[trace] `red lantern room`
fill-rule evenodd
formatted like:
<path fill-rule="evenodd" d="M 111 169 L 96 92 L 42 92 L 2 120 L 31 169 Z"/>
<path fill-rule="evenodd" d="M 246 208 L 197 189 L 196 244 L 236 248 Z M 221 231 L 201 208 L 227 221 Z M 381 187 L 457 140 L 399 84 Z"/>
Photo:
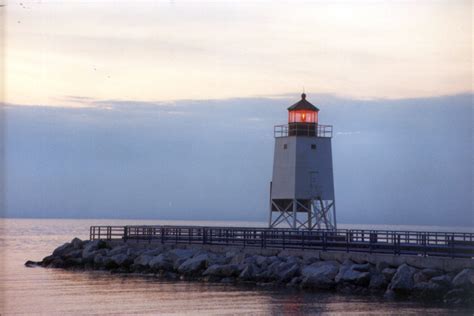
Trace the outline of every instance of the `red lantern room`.
<path fill-rule="evenodd" d="M 312 104 L 306 100 L 306 95 L 304 92 L 301 96 L 302 98 L 301 100 L 288 108 L 289 136 L 316 136 L 317 125 L 318 121 L 318 115 L 319 109 Z"/>

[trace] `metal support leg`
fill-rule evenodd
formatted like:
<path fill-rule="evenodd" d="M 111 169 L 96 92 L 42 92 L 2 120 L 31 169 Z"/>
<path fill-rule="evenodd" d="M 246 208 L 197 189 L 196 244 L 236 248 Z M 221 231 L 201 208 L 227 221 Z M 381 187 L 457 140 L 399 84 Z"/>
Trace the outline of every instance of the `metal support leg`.
<path fill-rule="evenodd" d="M 293 201 L 293 217 L 292 228 L 295 229 L 297 228 L 296 224 L 297 208 L 297 201 L 295 198 Z"/>

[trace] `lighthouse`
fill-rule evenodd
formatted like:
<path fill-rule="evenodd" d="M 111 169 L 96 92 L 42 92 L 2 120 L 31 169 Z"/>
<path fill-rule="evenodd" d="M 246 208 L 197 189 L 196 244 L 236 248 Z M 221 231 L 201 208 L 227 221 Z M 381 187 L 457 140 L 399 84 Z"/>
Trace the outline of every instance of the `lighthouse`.
<path fill-rule="evenodd" d="M 300 100 L 288 108 L 288 125 L 275 125 L 274 130 L 275 144 L 272 182 L 270 184 L 270 199 L 269 228 L 285 227 L 295 229 L 336 229 L 336 215 L 331 144 L 332 134 L 332 126 L 318 124 L 319 109 L 308 101 L 304 92 Z"/>

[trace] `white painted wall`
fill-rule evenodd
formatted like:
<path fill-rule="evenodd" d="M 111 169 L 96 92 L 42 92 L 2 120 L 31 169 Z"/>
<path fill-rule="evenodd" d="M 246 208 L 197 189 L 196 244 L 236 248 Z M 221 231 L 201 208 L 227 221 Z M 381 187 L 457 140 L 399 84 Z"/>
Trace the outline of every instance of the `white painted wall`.
<path fill-rule="evenodd" d="M 290 136 L 275 139 L 275 144 L 272 187 L 272 199 L 309 199 L 313 197 L 317 194 L 324 200 L 334 200 L 334 194 L 331 138 L 325 138 L 302 136 Z M 312 144 L 316 145 L 316 149 L 311 148 Z M 288 146 L 284 150 L 284 144 Z"/>

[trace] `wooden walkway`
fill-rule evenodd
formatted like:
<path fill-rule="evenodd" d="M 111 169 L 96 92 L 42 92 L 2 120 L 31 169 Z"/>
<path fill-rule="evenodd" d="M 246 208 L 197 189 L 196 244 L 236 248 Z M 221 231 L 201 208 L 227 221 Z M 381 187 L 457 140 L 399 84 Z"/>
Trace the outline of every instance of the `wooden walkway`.
<path fill-rule="evenodd" d="M 90 239 L 117 240 L 132 240 L 138 242 L 159 242 L 163 244 L 195 244 L 290 249 L 376 253 L 401 255 L 436 256 L 458 258 L 469 258 L 474 259 L 474 233 L 401 231 L 365 230 L 316 230 L 312 231 L 304 230 L 257 228 L 237 227 L 171 226 L 90 226 Z"/>

